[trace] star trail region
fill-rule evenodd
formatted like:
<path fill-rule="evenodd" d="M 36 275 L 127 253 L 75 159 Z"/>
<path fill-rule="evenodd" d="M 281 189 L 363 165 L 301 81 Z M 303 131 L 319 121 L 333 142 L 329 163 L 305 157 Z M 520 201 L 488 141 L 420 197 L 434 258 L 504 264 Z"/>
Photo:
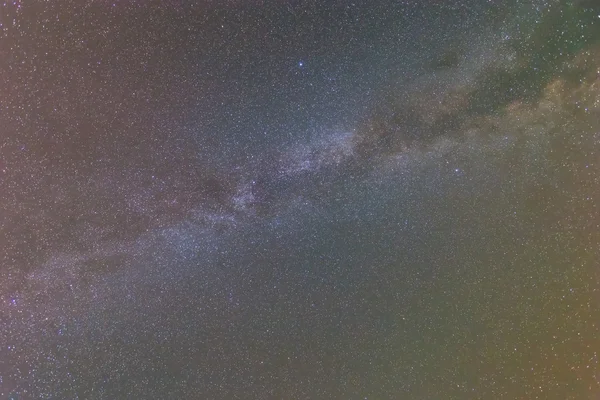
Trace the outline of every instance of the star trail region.
<path fill-rule="evenodd" d="M 0 399 L 597 399 L 600 395 L 600 7 L 596 1 L 354 1 L 21 1 L 0 2 Z"/>

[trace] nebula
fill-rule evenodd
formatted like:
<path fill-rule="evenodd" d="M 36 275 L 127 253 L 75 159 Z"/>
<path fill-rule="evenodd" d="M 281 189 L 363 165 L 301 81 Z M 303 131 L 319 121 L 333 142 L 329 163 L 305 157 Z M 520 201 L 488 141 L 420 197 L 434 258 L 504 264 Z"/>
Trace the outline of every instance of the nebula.
<path fill-rule="evenodd" d="M 598 379 L 600 343 L 599 207 L 600 95 L 600 11 L 593 1 L 480 2 L 472 0 L 443 5 L 418 2 L 232 2 L 226 5 L 180 2 L 96 2 L 85 5 L 65 0 L 50 4 L 8 3 L 0 7 L 0 302 L 0 399 L 208 398 L 215 399 L 390 398 L 595 398 L 600 392 Z"/>

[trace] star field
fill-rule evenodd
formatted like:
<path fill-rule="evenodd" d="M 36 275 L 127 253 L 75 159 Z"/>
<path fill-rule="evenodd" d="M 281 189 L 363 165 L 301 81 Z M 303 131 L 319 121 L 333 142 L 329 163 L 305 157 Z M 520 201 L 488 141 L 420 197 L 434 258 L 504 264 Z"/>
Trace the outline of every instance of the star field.
<path fill-rule="evenodd" d="M 600 391 L 600 8 L 595 1 L 320 1 L 29 1 L 0 2 L 0 399 L 598 399 Z"/>

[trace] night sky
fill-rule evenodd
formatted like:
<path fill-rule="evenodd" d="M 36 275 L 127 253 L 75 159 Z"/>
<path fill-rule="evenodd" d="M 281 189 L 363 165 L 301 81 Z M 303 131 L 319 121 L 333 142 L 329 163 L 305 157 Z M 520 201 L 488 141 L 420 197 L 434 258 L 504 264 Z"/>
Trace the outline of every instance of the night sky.
<path fill-rule="evenodd" d="M 148 0 L 0 1 L 0 399 L 409 399 L 600 399 L 600 2 L 593 0 L 458 0 L 454 1 Z"/>

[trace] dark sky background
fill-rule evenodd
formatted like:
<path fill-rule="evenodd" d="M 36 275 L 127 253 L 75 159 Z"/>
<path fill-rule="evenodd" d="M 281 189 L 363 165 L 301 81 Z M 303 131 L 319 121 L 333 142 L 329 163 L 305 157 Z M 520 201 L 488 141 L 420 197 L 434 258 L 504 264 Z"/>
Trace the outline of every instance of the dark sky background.
<path fill-rule="evenodd" d="M 600 399 L 600 4 L 595 1 L 472 1 L 256 1 L 33 1 L 17 0 L 0 3 L 0 399 L 554 399 Z"/>

